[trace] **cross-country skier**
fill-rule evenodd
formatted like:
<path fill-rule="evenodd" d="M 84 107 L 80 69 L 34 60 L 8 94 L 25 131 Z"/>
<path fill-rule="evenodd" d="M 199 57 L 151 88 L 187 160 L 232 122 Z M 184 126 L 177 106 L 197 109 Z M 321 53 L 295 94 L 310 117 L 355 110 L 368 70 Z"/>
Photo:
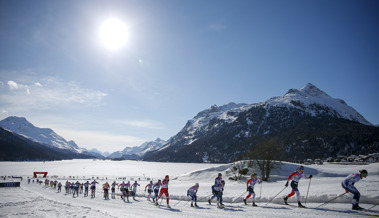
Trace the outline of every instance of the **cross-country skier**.
<path fill-rule="evenodd" d="M 79 192 L 79 188 L 80 184 L 78 180 L 74 185 L 74 189 L 73 196 L 74 198 L 75 192 L 78 198 Z"/>
<path fill-rule="evenodd" d="M 253 197 L 252 207 L 253 206 L 259 206 L 255 204 L 255 196 L 256 196 L 254 191 L 254 187 L 256 183 L 260 184 L 263 181 L 258 180 L 257 175 L 255 172 L 251 174 L 251 178 L 247 181 L 247 190 L 249 193 L 243 201 L 244 201 L 245 205 L 247 205 L 247 199 L 251 197 L 252 195 Z"/>
<path fill-rule="evenodd" d="M 161 197 L 164 193 L 166 197 L 167 206 L 168 208 L 172 208 L 169 205 L 169 195 L 168 191 L 169 177 L 167 174 L 162 182 L 162 184 L 159 195 L 155 202 L 158 207 L 158 201 Z"/>
<path fill-rule="evenodd" d="M 222 174 L 220 173 L 218 173 L 218 175 L 215 179 L 215 183 L 214 185 L 216 185 L 221 184 L 222 178 Z M 212 193 L 213 195 L 209 198 L 208 202 L 211 206 L 211 202 L 216 196 L 216 195 L 213 191 L 213 185 L 212 187 Z"/>
<path fill-rule="evenodd" d="M 67 180 L 65 184 L 65 188 L 66 194 L 70 194 L 69 193 L 70 182 Z"/>
<path fill-rule="evenodd" d="M 199 185 L 197 182 L 194 186 L 190 187 L 187 191 L 187 196 L 190 196 L 191 198 L 191 207 L 198 207 L 197 202 L 197 193 L 199 186 Z M 195 201 L 195 203 L 193 206 L 193 202 Z"/>
<path fill-rule="evenodd" d="M 150 201 L 150 196 L 153 190 L 153 183 L 151 180 L 150 183 L 145 186 L 145 193 L 147 188 L 148 193 L 147 200 Z"/>
<path fill-rule="evenodd" d="M 121 195 L 121 199 L 124 199 L 124 186 L 126 185 L 124 180 L 123 182 L 119 184 L 118 188 L 119 188 L 122 194 Z"/>
<path fill-rule="evenodd" d="M 137 191 L 137 186 L 139 186 L 141 185 L 137 183 L 137 181 L 135 181 L 135 182 L 132 186 L 132 192 L 133 200 L 137 200 L 135 198 Z"/>
<path fill-rule="evenodd" d="M 224 188 L 225 186 L 225 181 L 223 180 L 218 184 L 216 184 L 212 186 L 212 191 L 215 195 L 217 198 L 217 206 L 222 209 L 223 207 L 224 209 L 223 201 L 222 197 Z"/>
<path fill-rule="evenodd" d="M 368 174 L 367 170 L 363 169 L 358 172 L 360 173 L 354 173 L 345 178 L 345 180 L 341 183 L 342 187 L 346 190 L 346 193 L 351 193 L 355 196 L 353 196 L 352 205 L 352 210 L 360 210 L 364 209 L 359 206 L 360 193 L 354 185 L 355 183 L 359 181 L 363 178 L 366 178 Z"/>
<path fill-rule="evenodd" d="M 61 192 L 62 183 L 60 181 L 58 184 L 58 192 Z"/>
<path fill-rule="evenodd" d="M 104 198 L 105 200 L 109 200 L 109 189 L 110 187 L 107 181 L 104 185 L 103 183 Z"/>
<path fill-rule="evenodd" d="M 91 197 L 94 198 L 95 196 L 96 188 L 96 184 L 100 184 L 95 180 L 92 182 L 91 183 Z"/>
<path fill-rule="evenodd" d="M 85 184 L 84 182 L 84 186 L 85 188 L 84 195 L 85 197 L 88 196 L 88 189 L 90 184 L 88 180 Z"/>
<path fill-rule="evenodd" d="M 82 194 L 83 192 L 84 185 L 82 182 L 79 187 L 79 193 Z"/>
<path fill-rule="evenodd" d="M 70 194 L 73 193 L 74 193 L 74 188 L 75 184 L 76 183 L 72 182 L 70 184 Z"/>
<path fill-rule="evenodd" d="M 124 183 L 123 194 L 124 199 L 123 197 L 124 201 L 125 201 L 125 197 L 127 198 L 127 202 L 129 202 L 129 191 L 131 184 L 130 186 L 130 181 L 128 181 L 125 185 Z"/>
<path fill-rule="evenodd" d="M 115 199 L 115 188 L 118 184 L 117 185 L 116 181 L 114 181 L 111 186 L 112 195 L 112 199 Z"/>
<path fill-rule="evenodd" d="M 299 166 L 296 171 L 291 174 L 290 175 L 288 178 L 286 183 L 285 186 L 288 187 L 289 180 L 293 179 L 292 180 L 291 184 L 292 192 L 283 198 L 285 204 L 289 204 L 287 202 L 288 198 L 292 197 L 295 193 L 296 194 L 298 203 L 298 206 L 303 208 L 306 207 L 302 205 L 300 201 L 300 193 L 298 189 L 298 185 L 299 181 L 302 177 L 305 177 L 304 173 L 304 168 L 303 166 Z M 309 176 L 305 178 L 309 178 L 308 179 L 312 178 L 312 175 Z"/>
<path fill-rule="evenodd" d="M 155 202 L 157 200 L 159 191 L 161 186 L 162 185 L 161 180 L 157 180 L 159 181 L 155 184 L 154 184 L 153 188 L 155 196 L 154 195 L 153 202 Z"/>

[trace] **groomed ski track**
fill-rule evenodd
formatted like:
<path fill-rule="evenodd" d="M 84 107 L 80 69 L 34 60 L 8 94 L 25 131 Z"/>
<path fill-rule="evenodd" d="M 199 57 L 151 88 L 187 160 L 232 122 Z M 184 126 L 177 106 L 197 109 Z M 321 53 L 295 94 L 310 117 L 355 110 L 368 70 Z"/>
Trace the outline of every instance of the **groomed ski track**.
<path fill-rule="evenodd" d="M 328 207 L 314 209 L 318 204 L 307 204 L 307 208 L 301 208 L 273 203 L 265 206 L 265 202 L 258 203 L 260 207 L 252 207 L 251 204 L 245 205 L 241 202 L 235 203 L 225 203 L 225 208 L 221 209 L 217 208 L 215 200 L 210 206 L 206 201 L 202 202 L 198 202 L 200 208 L 191 208 L 187 201 L 170 200 L 171 209 L 167 208 L 165 198 L 160 203 L 160 207 L 156 207 L 153 203 L 148 201 L 141 195 L 137 197 L 138 201 L 134 201 L 130 197 L 131 203 L 126 203 L 116 196 L 116 199 L 104 200 L 102 193 L 98 189 L 95 198 L 79 196 L 74 198 L 69 194 L 59 193 L 49 187 L 45 189 L 43 185 L 31 184 L 26 184 L 24 181 L 21 188 L 15 188 L 1 189 L 0 191 L 2 198 L 0 205 L 1 211 L 1 217 L 107 217 L 198 217 L 234 217 L 238 216 L 261 217 L 348 217 L 354 215 L 360 216 L 375 215 L 379 214 L 379 211 L 373 210 L 369 212 L 355 211 L 349 210 L 351 204 L 328 204 Z M 367 207 L 369 205 L 361 205 Z"/>

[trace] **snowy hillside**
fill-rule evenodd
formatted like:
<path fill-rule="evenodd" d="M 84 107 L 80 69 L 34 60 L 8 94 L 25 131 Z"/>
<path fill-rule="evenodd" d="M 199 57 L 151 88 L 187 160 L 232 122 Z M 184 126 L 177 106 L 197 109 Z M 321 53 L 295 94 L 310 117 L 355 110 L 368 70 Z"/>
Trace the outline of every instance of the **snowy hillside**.
<path fill-rule="evenodd" d="M 231 164 L 198 164 L 143 162 L 139 161 L 107 161 L 74 160 L 70 161 L 46 162 L 3 162 L 0 166 L 0 175 L 9 175 L 25 176 L 20 188 L 0 188 L 1 204 L 0 217 L 69 217 L 73 216 L 98 217 L 225 217 L 305 217 L 350 217 L 358 215 L 379 215 L 379 208 L 375 207 L 367 212 L 351 210 L 352 194 L 347 194 L 319 208 L 315 208 L 323 203 L 336 197 L 344 192 L 340 184 L 345 177 L 364 168 L 369 172 L 368 177 L 354 184 L 361 193 L 360 206 L 367 208 L 379 203 L 379 192 L 377 182 L 379 178 L 379 163 L 367 165 L 344 165 L 330 164 L 305 166 L 305 174 L 313 174 L 312 180 L 301 179 L 299 183 L 300 199 L 308 208 L 304 209 L 293 206 L 286 206 L 282 204 L 282 196 L 287 195 L 292 190 L 284 186 L 288 175 L 297 168 L 297 164 L 287 163 L 282 163 L 281 168 L 273 173 L 273 180 L 255 185 L 256 201 L 259 207 L 251 207 L 251 197 L 245 206 L 242 200 L 246 195 L 246 178 L 239 182 L 229 180 L 225 177 Z M 32 176 L 33 171 L 46 171 L 57 180 L 63 183 L 67 180 L 71 182 L 78 182 L 92 181 L 94 177 L 98 182 L 95 198 L 85 197 L 80 193 L 78 197 L 66 194 L 63 187 L 61 193 L 57 193 L 56 189 L 33 183 L 27 184 L 26 176 Z M 104 200 L 100 186 L 106 182 L 111 183 L 115 180 L 118 184 L 124 180 L 133 182 L 137 180 L 140 185 L 137 190 L 137 196 L 135 201 L 130 197 L 131 203 L 124 203 L 118 195 L 116 199 Z M 156 181 L 163 178 L 166 174 L 170 175 L 169 192 L 171 209 L 166 209 L 166 200 L 159 201 L 161 207 L 156 207 L 146 199 L 145 187 L 149 182 L 148 178 Z M 226 182 L 223 197 L 225 209 L 217 209 L 215 198 L 210 206 L 207 201 L 210 195 L 214 179 L 221 172 Z M 199 208 L 191 208 L 187 195 L 187 189 L 195 184 L 199 182 L 198 201 Z M 296 205 L 294 196 L 288 201 L 292 205 Z M 267 203 L 283 190 L 272 202 Z M 255 170 L 251 168 L 249 173 Z"/>
<path fill-rule="evenodd" d="M 52 129 L 46 128 L 39 128 L 35 126 L 22 117 L 12 116 L 0 121 L 0 127 L 1 127 L 12 132 L 23 136 L 33 141 L 41 143 L 60 149 L 66 149 L 74 152 L 81 153 L 81 149 L 78 147 L 74 141 L 67 141 L 62 137 L 55 133 Z"/>
<path fill-rule="evenodd" d="M 198 113 L 193 119 L 189 120 L 185 127 L 183 129 L 186 133 L 187 144 L 191 144 L 195 139 L 190 136 L 194 136 L 196 132 L 202 131 L 207 126 L 212 119 L 218 119 L 230 123 L 235 121 L 240 113 L 248 110 L 254 107 L 263 107 L 265 108 L 282 106 L 280 107 L 296 108 L 302 110 L 306 113 L 316 116 L 326 111 L 324 110 L 317 110 L 316 105 L 320 105 L 331 109 L 330 115 L 336 115 L 349 120 L 359 122 L 365 125 L 373 125 L 368 121 L 354 109 L 346 104 L 343 100 L 333 98 L 310 83 L 307 84 L 299 90 L 291 89 L 282 97 L 274 97 L 264 102 L 251 104 L 240 104 L 230 103 L 226 105 L 220 106 L 213 105 L 211 108 Z"/>
<path fill-rule="evenodd" d="M 264 102 L 252 104 L 238 104 L 232 103 L 222 106 L 214 105 L 210 108 L 200 112 L 192 119 L 187 122 L 183 129 L 174 136 L 161 148 L 156 151 L 147 152 L 142 159 L 149 161 L 202 162 L 229 162 L 243 158 L 259 143 L 264 143 L 270 139 L 275 138 L 285 151 L 285 160 L 297 160 L 343 156 L 352 154 L 356 155 L 379 152 L 376 143 L 379 143 L 379 129 L 371 124 L 355 110 L 342 100 L 333 98 L 313 85 L 309 83 L 299 90 L 291 89 L 282 97 L 274 97 Z M 190 151 L 197 151 L 191 155 L 187 155 Z"/>

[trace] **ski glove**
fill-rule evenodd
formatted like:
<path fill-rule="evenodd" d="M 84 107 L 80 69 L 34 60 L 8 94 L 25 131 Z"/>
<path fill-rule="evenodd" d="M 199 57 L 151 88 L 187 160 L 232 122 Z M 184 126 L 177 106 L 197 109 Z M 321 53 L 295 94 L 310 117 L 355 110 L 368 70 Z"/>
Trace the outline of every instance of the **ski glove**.
<path fill-rule="evenodd" d="M 346 189 L 345 188 L 345 193 L 349 193 L 350 192 Z"/>
<path fill-rule="evenodd" d="M 313 176 L 311 175 L 307 178 L 311 179 Z"/>
<path fill-rule="evenodd" d="M 285 185 L 285 187 L 288 187 L 288 180 Z"/>

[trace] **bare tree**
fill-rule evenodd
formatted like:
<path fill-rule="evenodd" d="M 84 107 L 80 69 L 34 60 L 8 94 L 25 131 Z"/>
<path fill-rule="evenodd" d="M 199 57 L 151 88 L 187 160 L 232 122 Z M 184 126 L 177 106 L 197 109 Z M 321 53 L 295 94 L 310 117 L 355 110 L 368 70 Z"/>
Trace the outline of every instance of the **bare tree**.
<path fill-rule="evenodd" d="M 284 152 L 283 146 L 280 144 L 276 138 L 270 138 L 270 139 L 263 141 L 255 146 L 248 154 L 248 157 L 253 160 L 254 160 L 257 165 L 258 166 L 262 176 L 262 181 L 266 181 L 269 179 L 271 171 L 280 167 L 280 163 L 278 160 L 282 159 Z"/>

